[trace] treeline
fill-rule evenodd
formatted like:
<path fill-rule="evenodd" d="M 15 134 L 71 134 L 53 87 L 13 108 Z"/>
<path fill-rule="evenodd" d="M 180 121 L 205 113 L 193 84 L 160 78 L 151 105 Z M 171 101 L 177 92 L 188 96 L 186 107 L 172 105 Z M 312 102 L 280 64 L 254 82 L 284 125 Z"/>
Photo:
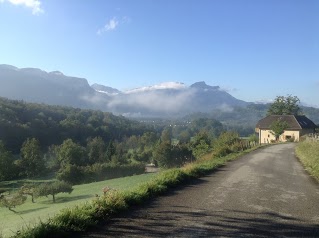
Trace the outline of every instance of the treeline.
<path fill-rule="evenodd" d="M 22 178 L 34 178 L 49 174 L 61 180 L 75 184 L 136 174 L 143 173 L 145 164 L 150 163 L 164 167 L 175 167 L 196 159 L 210 148 L 213 139 L 218 137 L 223 130 L 222 124 L 215 119 L 198 119 L 180 124 L 160 125 L 149 125 L 100 111 L 84 110 L 58 106 L 50 106 L 10 100 L 0 98 L 0 181 Z"/>
<path fill-rule="evenodd" d="M 242 137 L 246 137 L 254 133 L 255 127 L 258 121 L 266 116 L 271 105 L 272 104 L 256 104 L 252 103 L 246 107 L 239 107 L 220 109 L 216 109 L 208 113 L 195 113 L 184 117 L 183 120 L 188 121 L 192 121 L 196 119 L 203 118 L 213 118 L 221 122 L 226 130 L 230 130 L 238 132 Z M 310 119 L 316 124 L 319 125 L 319 109 L 312 107 L 300 106 L 301 113 L 305 115 Z"/>
<path fill-rule="evenodd" d="M 143 173 L 145 164 L 151 163 L 166 168 L 177 167 L 195 160 L 213 149 L 222 154 L 234 151 L 231 147 L 237 144 L 238 149 L 243 148 L 237 133 L 231 134 L 226 134 L 228 139 L 233 138 L 232 146 L 227 145 L 225 149 L 217 146 L 222 139 L 221 135 L 225 135 L 223 126 L 218 120 L 207 118 L 198 118 L 194 120 L 168 124 L 147 124 L 112 115 L 112 114 L 99 111 L 77 109 L 65 107 L 26 103 L 4 99 L 0 99 L 0 181 L 22 178 L 35 178 L 47 175 L 72 184 L 77 184 Z"/>
<path fill-rule="evenodd" d="M 111 113 L 60 106 L 51 106 L 42 104 L 28 103 L 21 101 L 10 100 L 0 97 L 0 139 L 5 145 L 8 150 L 14 153 L 19 153 L 23 143 L 28 138 L 37 138 L 40 144 L 40 148 L 45 151 L 48 146 L 55 144 L 60 144 L 67 139 L 71 139 L 83 145 L 87 143 L 87 138 L 101 137 L 104 141 L 115 140 L 119 140 L 125 136 L 140 135 L 147 131 L 152 131 L 141 123 L 126 118 L 121 116 L 116 116 Z"/>
<path fill-rule="evenodd" d="M 87 138 L 85 147 L 72 139 L 66 139 L 59 145 L 50 145 L 44 153 L 37 138 L 27 138 L 22 145 L 19 154 L 14 154 L 7 149 L 2 141 L 0 144 L 0 181 L 21 178 L 34 178 L 42 176 L 46 174 L 51 174 L 59 180 L 65 181 L 75 184 L 90 182 L 143 173 L 145 164 L 150 163 L 166 168 L 173 167 L 177 167 L 197 159 L 202 155 L 210 150 L 213 142 L 220 134 L 213 134 L 208 131 L 199 131 L 194 129 L 193 134 L 190 134 L 182 140 L 176 141 L 172 141 L 172 127 L 165 127 L 161 134 L 154 132 L 146 132 L 141 135 L 133 135 L 129 137 L 123 137 L 121 141 L 117 140 L 110 140 L 106 141 L 101 137 Z M 194 121 L 195 125 L 199 122 Z"/>

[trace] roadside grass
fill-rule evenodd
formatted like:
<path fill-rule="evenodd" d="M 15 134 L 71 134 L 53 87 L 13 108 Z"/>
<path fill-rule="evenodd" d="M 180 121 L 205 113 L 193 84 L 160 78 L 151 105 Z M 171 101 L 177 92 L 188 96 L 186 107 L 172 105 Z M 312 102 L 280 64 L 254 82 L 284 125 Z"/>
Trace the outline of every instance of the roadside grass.
<path fill-rule="evenodd" d="M 106 186 L 118 190 L 124 191 L 136 188 L 142 183 L 151 179 L 156 174 L 142 174 L 144 175 L 139 175 L 114 179 L 80 185 L 73 186 L 74 190 L 71 194 L 61 193 L 56 196 L 56 202 L 52 203 L 52 196 L 47 197 L 41 197 L 36 199 L 36 203 L 32 203 L 30 197 L 28 197 L 26 203 L 13 209 L 18 213 L 13 213 L 6 208 L 0 207 L 0 237 L 5 237 L 12 236 L 23 227 L 33 227 L 40 222 L 44 223 L 53 217 L 63 209 L 69 207 L 84 205 L 87 201 L 91 201 L 96 195 L 103 196 L 102 188 Z M 52 181 L 53 180 L 18 180 L 16 181 L 6 182 L 0 183 L 0 187 L 15 189 L 26 183 L 36 183 Z"/>
<path fill-rule="evenodd" d="M 226 164 L 227 162 L 235 159 L 254 150 L 259 147 L 256 147 L 242 152 L 230 154 L 224 157 L 214 158 L 208 154 L 198 161 L 188 164 L 181 168 L 170 169 L 162 171 L 153 177 L 150 181 L 142 183 L 138 186 L 125 190 L 112 191 L 105 196 L 92 199 L 84 204 L 79 205 L 64 209 L 53 217 L 44 222 L 39 223 L 33 227 L 28 227 L 14 236 L 19 238 L 38 237 L 68 237 L 72 233 L 80 232 L 88 230 L 91 226 L 96 226 L 99 222 L 106 221 L 119 212 L 127 209 L 133 205 L 138 205 L 148 200 L 166 192 L 171 188 L 186 184 L 192 179 L 203 176 Z"/>
<path fill-rule="evenodd" d="M 298 143 L 295 150 L 297 156 L 305 168 L 309 173 L 312 176 L 318 181 L 319 181 L 319 142 L 317 141 L 303 141 Z"/>

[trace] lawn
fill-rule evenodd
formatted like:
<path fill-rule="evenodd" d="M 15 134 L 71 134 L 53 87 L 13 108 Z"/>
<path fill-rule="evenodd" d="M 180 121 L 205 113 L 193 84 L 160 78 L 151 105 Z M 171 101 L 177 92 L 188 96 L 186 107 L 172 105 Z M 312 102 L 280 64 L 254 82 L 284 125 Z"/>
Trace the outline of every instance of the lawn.
<path fill-rule="evenodd" d="M 44 221 L 51 217 L 61 210 L 61 209 L 83 203 L 94 198 L 96 194 L 102 196 L 102 188 L 106 186 L 123 191 L 137 188 L 140 184 L 151 179 L 156 174 L 144 174 L 121 178 L 120 178 L 87 184 L 74 186 L 74 191 L 70 194 L 61 193 L 56 196 L 56 203 L 52 203 L 52 196 L 37 198 L 36 203 L 32 203 L 29 196 L 26 203 L 15 208 L 16 214 L 6 208 L 0 207 L 0 236 L 8 237 L 15 234 L 15 232 L 25 226 L 32 226 L 41 220 Z M 0 187 L 6 187 L 10 186 L 14 187 L 21 182 L 14 181 L 9 184 L 0 184 Z"/>

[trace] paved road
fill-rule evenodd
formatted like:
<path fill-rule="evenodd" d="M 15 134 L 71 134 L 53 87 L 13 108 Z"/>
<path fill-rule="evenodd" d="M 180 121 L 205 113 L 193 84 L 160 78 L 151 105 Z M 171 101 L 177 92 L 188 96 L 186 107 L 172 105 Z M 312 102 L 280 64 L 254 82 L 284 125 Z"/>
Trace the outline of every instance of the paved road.
<path fill-rule="evenodd" d="M 98 230 L 84 235 L 83 237 L 195 237 L 319 237 L 319 185 L 307 175 L 294 155 L 294 144 L 281 144 L 257 150 L 222 168 L 217 172 L 198 180 L 182 189 L 172 192 L 168 196 L 161 197 L 139 209 L 114 220 Z"/>

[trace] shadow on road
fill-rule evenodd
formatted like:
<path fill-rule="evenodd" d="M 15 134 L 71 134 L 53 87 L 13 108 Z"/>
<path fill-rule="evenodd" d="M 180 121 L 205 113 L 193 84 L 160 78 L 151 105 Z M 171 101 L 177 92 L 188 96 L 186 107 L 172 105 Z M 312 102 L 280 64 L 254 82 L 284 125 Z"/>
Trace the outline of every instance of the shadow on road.
<path fill-rule="evenodd" d="M 95 235 L 93 237 L 187 237 L 319 237 L 319 225 L 313 224 L 308 224 L 304 221 L 276 213 L 272 212 L 265 212 L 255 213 L 245 212 L 238 210 L 210 211 L 192 211 L 192 208 L 179 206 L 181 207 L 170 207 L 170 210 L 161 209 L 158 213 L 153 211 L 151 215 L 146 212 L 141 211 L 137 211 L 125 218 L 118 218 L 109 224 L 109 228 L 103 228 L 103 236 Z"/>

